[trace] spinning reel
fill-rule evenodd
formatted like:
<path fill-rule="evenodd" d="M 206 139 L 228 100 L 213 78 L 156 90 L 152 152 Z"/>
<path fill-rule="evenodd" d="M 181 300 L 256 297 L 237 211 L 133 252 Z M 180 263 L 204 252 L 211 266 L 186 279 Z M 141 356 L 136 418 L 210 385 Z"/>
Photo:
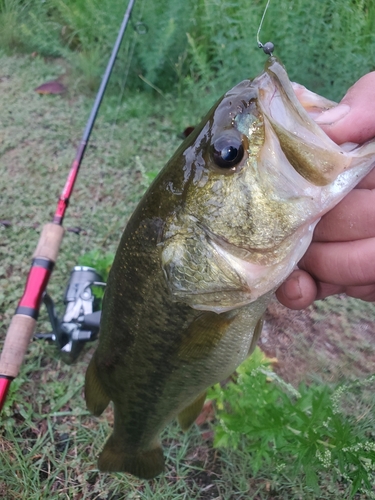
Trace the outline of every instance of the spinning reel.
<path fill-rule="evenodd" d="M 98 336 L 101 313 L 101 297 L 102 293 L 96 294 L 94 287 L 105 288 L 106 284 L 96 270 L 90 267 L 82 266 L 75 266 L 72 272 L 64 294 L 64 299 L 65 311 L 61 320 L 57 316 L 54 303 L 51 297 L 46 293 L 44 294 L 43 301 L 46 306 L 52 329 L 52 333 L 44 333 L 36 334 L 33 338 L 40 339 L 51 340 L 56 344 L 60 352 L 63 361 L 69 364 L 73 363 L 77 358 L 84 346 L 86 342 L 96 340 Z"/>

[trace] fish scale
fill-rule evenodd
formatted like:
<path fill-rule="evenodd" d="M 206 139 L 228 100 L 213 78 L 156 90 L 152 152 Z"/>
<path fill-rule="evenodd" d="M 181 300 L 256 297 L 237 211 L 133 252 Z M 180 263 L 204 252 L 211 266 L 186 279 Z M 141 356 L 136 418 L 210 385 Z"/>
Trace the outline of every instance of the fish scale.
<path fill-rule="evenodd" d="M 184 142 L 151 185 L 133 214 L 122 236 L 109 277 L 104 297 L 99 342 L 86 374 L 85 395 L 89 410 L 98 416 L 112 400 L 114 407 L 114 429 L 99 457 L 99 470 L 128 472 L 142 478 L 152 478 L 164 471 L 164 458 L 158 434 L 176 416 L 185 431 L 193 422 L 203 406 L 206 388 L 228 377 L 252 351 L 260 335 L 263 315 L 273 292 L 294 268 L 310 244 L 314 228 L 320 217 L 334 206 L 368 173 L 375 163 L 375 141 L 369 142 L 348 152 L 332 142 L 314 122 L 296 98 L 285 69 L 276 58 L 271 57 L 262 74 L 252 80 L 245 80 L 225 94 Z M 316 114 L 320 97 L 310 94 Z M 327 99 L 321 98 L 321 108 L 327 110 Z M 308 108 L 310 95 L 306 92 L 303 99 Z"/>

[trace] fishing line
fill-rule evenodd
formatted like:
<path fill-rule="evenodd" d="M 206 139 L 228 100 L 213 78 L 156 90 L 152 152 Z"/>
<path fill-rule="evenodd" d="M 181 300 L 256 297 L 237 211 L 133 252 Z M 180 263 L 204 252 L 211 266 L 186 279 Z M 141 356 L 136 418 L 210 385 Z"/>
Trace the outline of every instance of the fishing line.
<path fill-rule="evenodd" d="M 133 28 L 133 35 L 130 47 L 126 60 L 125 70 L 123 74 L 119 95 L 115 109 L 115 113 L 111 128 L 110 128 L 108 144 L 114 144 L 114 139 L 115 131 L 117 127 L 121 104 L 123 99 L 131 65 L 133 58 L 134 52 L 138 39 L 137 35 L 145 35 L 148 31 L 148 27 L 143 21 L 134 22 L 131 16 L 130 18 L 130 23 Z M 90 215 L 88 223 L 88 228 L 92 231 L 93 223 L 93 218 L 97 210 L 99 198 L 103 188 L 104 171 L 103 170 L 103 162 L 100 162 L 99 170 L 100 182 L 96 182 L 96 191 L 92 206 L 91 205 Z M 92 237 L 88 235 L 84 249 L 83 250 L 85 255 L 90 248 Z M 140 19 L 142 19 L 144 8 L 145 0 L 143 0 L 140 6 Z"/>
<path fill-rule="evenodd" d="M 271 42 L 267 42 L 264 44 L 262 44 L 259 38 L 259 36 L 265 16 L 266 13 L 268 9 L 270 2 L 270 0 L 268 0 L 263 13 L 256 36 L 257 40 L 258 47 L 263 49 L 264 52 L 268 55 L 272 55 L 272 54 L 274 50 L 274 44 Z"/>
<path fill-rule="evenodd" d="M 129 73 L 131 64 L 133 57 L 134 52 L 137 41 L 137 35 L 145 35 L 148 31 L 148 26 L 142 21 L 134 22 L 132 18 L 129 18 L 133 28 L 133 37 L 125 69 L 117 106 L 113 124 L 112 129 L 111 141 L 113 140 L 115 127 L 117 125 L 121 102 L 122 102 Z M 139 18 L 142 19 L 145 4 L 145 0 L 141 2 L 139 10 L 140 10 Z"/>
<path fill-rule="evenodd" d="M 147 33 L 148 29 L 146 25 L 140 21 L 136 23 L 131 23 L 134 29 L 133 38 L 128 55 L 123 78 L 123 81 L 122 81 L 115 115 L 111 129 L 111 141 L 113 141 L 115 129 L 117 125 L 121 104 L 124 95 L 125 89 L 129 74 L 131 64 L 133 57 L 136 44 L 138 39 L 136 35 L 142 35 Z M 144 1 L 141 6 L 143 7 Z"/>
<path fill-rule="evenodd" d="M 116 107 L 116 112 L 113 124 L 112 131 L 111 140 L 113 140 L 115 126 L 117 125 L 121 102 L 122 102 L 126 85 L 135 48 L 137 40 L 137 35 L 145 35 L 148 31 L 148 26 L 144 22 L 140 21 L 134 23 L 131 17 L 130 21 L 134 30 L 132 43 L 127 60 L 127 66 L 126 64 L 124 75 L 117 106 Z M 140 6 L 140 14 L 139 16 L 141 20 L 142 18 L 145 4 L 145 0 L 143 0 Z"/>

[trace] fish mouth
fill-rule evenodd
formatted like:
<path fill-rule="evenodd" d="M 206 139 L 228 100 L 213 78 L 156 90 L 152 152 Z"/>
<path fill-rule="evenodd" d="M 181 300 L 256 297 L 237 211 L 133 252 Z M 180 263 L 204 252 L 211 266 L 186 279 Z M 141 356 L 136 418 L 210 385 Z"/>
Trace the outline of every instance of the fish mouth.
<path fill-rule="evenodd" d="M 317 133 L 323 137 L 327 136 L 322 130 L 311 118 L 333 107 L 337 106 L 336 102 L 327 99 L 315 93 L 310 91 L 301 85 L 291 82 L 285 69 L 281 62 L 276 57 L 271 57 L 266 65 L 265 72 L 270 80 L 271 88 L 266 91 L 271 93 L 269 105 L 275 119 L 281 122 L 285 116 L 285 108 L 277 107 L 277 98 L 281 98 L 285 106 L 288 106 L 293 113 L 293 120 L 297 119 L 301 125 L 308 123 L 314 127 L 313 132 Z M 302 124 L 298 119 L 302 119 Z"/>
<path fill-rule="evenodd" d="M 325 133 L 315 122 L 313 117 L 337 105 L 338 104 L 310 91 L 298 84 L 294 84 L 290 81 L 287 73 L 281 62 L 276 57 L 271 57 L 266 65 L 265 72 L 253 81 L 257 84 L 260 79 L 258 95 L 262 111 L 271 122 L 283 127 L 305 142 L 310 142 L 319 147 L 321 140 L 327 141 L 327 145 L 340 149 Z"/>
<path fill-rule="evenodd" d="M 253 84 L 258 88 L 258 103 L 267 125 L 266 130 L 271 128 L 280 144 L 282 151 L 293 168 L 310 183 L 316 186 L 325 186 L 336 180 L 339 175 L 350 167 L 351 158 L 345 155 L 344 150 L 332 141 L 314 121 L 312 116 L 334 106 L 336 104 L 309 91 L 303 92 L 299 89 L 300 102 L 295 92 L 284 67 L 275 57 L 271 57 L 266 66 L 265 70 L 260 76 L 253 80 Z"/>

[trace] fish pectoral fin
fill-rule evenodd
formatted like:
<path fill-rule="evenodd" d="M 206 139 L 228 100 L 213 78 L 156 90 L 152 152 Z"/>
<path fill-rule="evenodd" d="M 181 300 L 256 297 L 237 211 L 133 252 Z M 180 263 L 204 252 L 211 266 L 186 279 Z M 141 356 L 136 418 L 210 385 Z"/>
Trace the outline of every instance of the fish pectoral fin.
<path fill-rule="evenodd" d="M 86 372 L 85 383 L 85 394 L 86 404 L 88 409 L 93 415 L 98 416 L 103 412 L 108 405 L 110 401 L 110 399 L 107 395 L 100 381 L 95 362 L 93 357 L 90 362 Z"/>
<path fill-rule="evenodd" d="M 129 453 L 123 446 L 123 442 L 111 435 L 105 445 L 103 450 L 98 459 L 98 466 L 101 472 L 127 472 L 141 479 L 152 479 L 164 471 L 165 463 L 163 452 L 159 443 L 156 443 L 154 447 L 148 450 L 137 450 L 133 453 Z"/>
<path fill-rule="evenodd" d="M 250 345 L 248 353 L 249 357 L 253 352 L 261 335 L 262 330 L 263 328 L 264 320 L 264 316 L 262 316 L 258 321 L 255 327 L 252 339 Z"/>
<path fill-rule="evenodd" d="M 190 362 L 198 360 L 208 356 L 214 347 L 216 347 L 225 334 L 229 326 L 237 315 L 231 311 L 219 314 L 214 312 L 209 311 L 201 314 L 193 321 L 187 330 L 185 337 L 182 340 L 178 353 L 178 357 L 186 362 Z"/>
<path fill-rule="evenodd" d="M 178 421 L 180 426 L 183 431 L 187 431 L 189 429 L 201 412 L 206 398 L 206 392 L 198 396 L 194 401 L 178 414 Z"/>

